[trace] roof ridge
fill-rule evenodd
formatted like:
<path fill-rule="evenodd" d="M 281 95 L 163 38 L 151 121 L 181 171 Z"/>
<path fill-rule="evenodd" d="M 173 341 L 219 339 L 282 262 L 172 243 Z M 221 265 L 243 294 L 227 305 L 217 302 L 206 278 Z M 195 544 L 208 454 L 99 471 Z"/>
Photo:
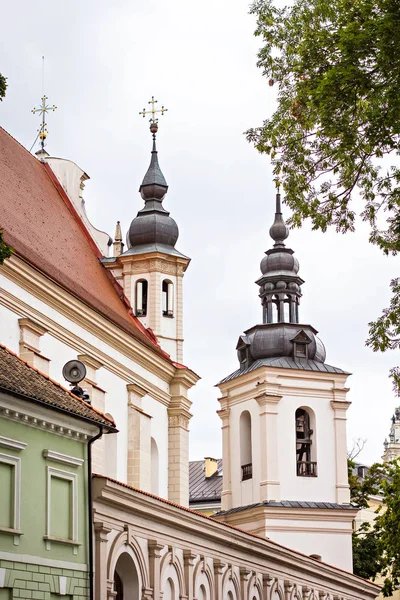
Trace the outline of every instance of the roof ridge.
<path fill-rule="evenodd" d="M 77 400 L 86 407 L 88 407 L 95 412 L 100 416 L 111 423 L 112 425 L 116 426 L 115 420 L 109 417 L 93 406 L 74 394 L 69 390 L 63 386 L 58 382 L 54 380 L 48 375 L 44 373 L 35 367 L 31 365 L 24 359 L 23 359 L 3 344 L 0 343 L 0 348 L 4 349 L 7 353 L 16 358 L 22 363 L 30 369 L 43 377 L 59 388 L 64 392 L 70 396 Z"/>

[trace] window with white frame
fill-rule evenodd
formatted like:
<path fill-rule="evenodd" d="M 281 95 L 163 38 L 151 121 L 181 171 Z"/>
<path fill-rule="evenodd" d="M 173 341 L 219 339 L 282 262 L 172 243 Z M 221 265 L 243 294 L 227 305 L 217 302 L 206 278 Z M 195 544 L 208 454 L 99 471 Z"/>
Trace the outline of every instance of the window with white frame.
<path fill-rule="evenodd" d="M 77 474 L 66 471 L 49 466 L 47 466 L 47 495 L 46 518 L 46 535 L 43 537 L 46 541 L 46 549 L 51 550 L 51 542 L 61 542 L 68 543 L 74 546 L 74 553 L 77 554 L 77 548 L 80 544 L 78 540 L 78 499 Z"/>
<path fill-rule="evenodd" d="M 20 528 L 21 492 L 21 459 L 11 455 L 0 453 L 0 504 L 1 508 L 0 513 L 0 531 L 14 533 L 19 532 Z"/>

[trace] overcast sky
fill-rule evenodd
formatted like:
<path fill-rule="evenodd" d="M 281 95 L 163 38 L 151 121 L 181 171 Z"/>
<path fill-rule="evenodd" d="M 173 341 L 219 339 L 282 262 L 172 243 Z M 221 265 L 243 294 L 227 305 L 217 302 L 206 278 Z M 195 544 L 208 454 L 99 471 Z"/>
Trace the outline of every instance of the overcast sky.
<path fill-rule="evenodd" d="M 0 105 L 0 124 L 29 149 L 36 136 L 39 119 L 29 111 L 40 102 L 42 91 L 41 55 L 45 55 L 45 92 L 58 109 L 48 117 L 48 150 L 51 155 L 71 159 L 91 176 L 85 187 L 86 208 L 93 224 L 113 235 L 116 221 L 121 220 L 124 234 L 143 203 L 137 191 L 150 160 L 151 141 L 147 121 L 137 115 L 153 94 L 169 111 L 161 118 L 158 139 L 159 161 L 170 188 L 164 204 L 180 227 L 177 249 L 193 259 L 184 279 L 185 363 L 203 377 L 191 394 L 194 416 L 191 422 L 191 459 L 221 455 L 220 419 L 216 416 L 218 391 L 213 385 L 238 367 L 235 345 L 242 331 L 261 321 L 261 307 L 255 280 L 260 276 L 259 263 L 271 243 L 268 232 L 274 214 L 274 189 L 269 161 L 246 142 L 243 132 L 272 114 L 274 94 L 255 62 L 260 41 L 253 37 L 254 18 L 248 15 L 248 0 L 112 0 L 72 0 L 40 4 L 25 0 L 3 3 L 0 72 L 8 77 L 7 97 Z M 308 226 L 290 233 L 287 244 L 295 250 L 304 284 L 300 321 L 314 325 L 327 348 L 327 362 L 351 372 L 348 441 L 360 437 L 368 440 L 360 459 L 368 463 L 380 458 L 396 401 L 392 394 L 387 370 L 396 364 L 397 354 L 375 354 L 364 346 L 370 320 L 376 318 L 389 301 L 389 280 L 397 274 L 395 261 L 368 244 L 368 229 L 361 224 L 355 234 L 315 233 Z"/>

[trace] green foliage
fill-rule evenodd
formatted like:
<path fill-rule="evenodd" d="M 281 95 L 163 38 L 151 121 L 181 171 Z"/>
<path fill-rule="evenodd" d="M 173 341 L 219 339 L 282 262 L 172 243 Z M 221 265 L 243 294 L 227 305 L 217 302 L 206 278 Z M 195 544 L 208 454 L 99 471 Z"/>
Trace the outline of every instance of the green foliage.
<path fill-rule="evenodd" d="M 6 93 L 7 83 L 6 79 L 0 72 L 0 102 L 4 98 Z"/>
<path fill-rule="evenodd" d="M 305 219 L 310 219 L 313 228 L 325 231 L 331 224 L 341 233 L 354 230 L 357 213 L 355 199 L 363 201 L 359 216 L 370 225 L 370 242 L 376 245 L 386 254 L 397 254 L 400 250 L 400 98 L 398 87 L 400 76 L 400 2 L 393 0 L 294 0 L 289 7 L 277 8 L 272 0 L 255 0 L 250 11 L 258 18 L 255 34 L 264 42 L 258 54 L 258 64 L 271 85 L 278 85 L 278 105 L 273 115 L 260 126 L 247 132 L 247 137 L 261 153 L 268 154 L 274 161 L 274 173 L 283 185 L 286 202 L 292 210 L 291 225 L 299 227 Z M 392 304 L 376 322 L 370 324 L 369 346 L 382 351 L 400 343 L 398 337 L 400 301 L 399 280 L 391 285 L 395 289 Z"/>
<path fill-rule="evenodd" d="M 384 596 L 390 596 L 400 583 L 400 460 L 387 463 L 375 464 L 369 469 L 364 479 L 360 480 L 352 474 L 353 462 L 349 460 L 349 479 L 351 495 L 351 501 L 358 504 L 362 508 L 368 508 L 368 498 L 378 495 L 382 497 L 383 510 L 377 510 L 375 519 L 372 523 L 366 522 L 353 534 L 353 565 L 354 573 L 364 578 L 373 579 L 378 575 L 384 577 L 383 592 Z"/>
<path fill-rule="evenodd" d="M 4 263 L 4 260 L 10 257 L 12 252 L 12 248 L 5 243 L 4 240 L 3 231 L 0 227 L 0 265 Z"/>

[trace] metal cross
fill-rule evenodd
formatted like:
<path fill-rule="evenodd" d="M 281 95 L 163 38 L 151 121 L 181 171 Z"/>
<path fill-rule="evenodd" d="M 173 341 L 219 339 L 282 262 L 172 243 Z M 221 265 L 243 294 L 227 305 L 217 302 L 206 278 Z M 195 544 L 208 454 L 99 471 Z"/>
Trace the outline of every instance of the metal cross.
<path fill-rule="evenodd" d="M 158 123 L 158 118 L 155 118 L 155 114 L 160 112 L 162 116 L 168 109 L 163 106 L 165 105 L 162 105 L 161 109 L 156 110 L 155 105 L 159 101 L 155 100 L 153 95 L 150 102 L 149 100 L 148 104 L 151 104 L 151 110 L 146 110 L 144 107 L 142 111 L 138 114 L 143 116 L 143 118 L 147 115 L 151 115 L 150 119 L 149 120 L 150 124 L 154 124 Z"/>
<path fill-rule="evenodd" d="M 50 110 L 54 112 L 57 108 L 55 105 L 51 106 L 46 104 L 48 97 L 44 95 L 41 99 L 42 103 L 39 107 L 35 107 L 31 112 L 34 114 L 39 113 L 42 115 L 42 122 L 40 126 L 39 132 L 39 136 L 42 150 L 44 150 L 45 140 L 47 136 L 47 131 L 46 127 L 45 116 Z"/>

